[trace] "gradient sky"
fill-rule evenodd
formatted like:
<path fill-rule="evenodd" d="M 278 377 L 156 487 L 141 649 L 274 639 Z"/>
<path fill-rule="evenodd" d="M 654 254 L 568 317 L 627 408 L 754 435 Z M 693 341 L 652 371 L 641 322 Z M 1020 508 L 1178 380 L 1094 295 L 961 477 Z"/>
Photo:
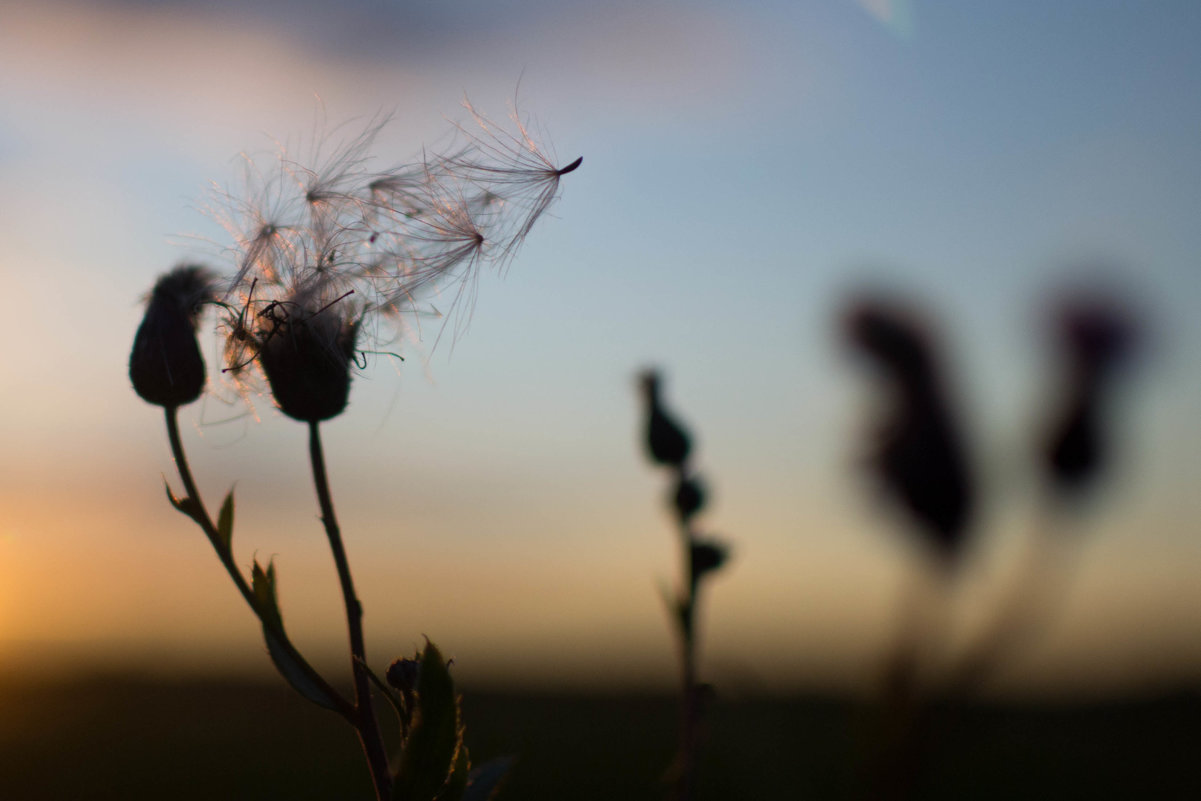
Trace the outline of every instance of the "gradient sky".
<path fill-rule="evenodd" d="M 455 343 L 408 342 L 400 369 L 384 360 L 356 379 L 348 412 L 327 427 L 327 457 L 376 663 L 412 650 L 426 633 L 457 658 L 462 674 L 543 681 L 673 680 L 673 653 L 655 584 L 676 572 L 664 477 L 643 464 L 634 373 L 650 363 L 666 370 L 668 398 L 700 438 L 700 464 L 715 494 L 705 525 L 733 541 L 737 555 L 705 600 L 705 676 L 742 687 L 863 682 L 887 646 L 896 597 L 916 558 L 855 472 L 870 384 L 841 357 L 831 326 L 851 288 L 879 281 L 921 301 L 944 330 L 991 500 L 957 607 L 968 629 L 1003 580 L 1014 545 L 1037 517 L 1028 434 L 1046 391 L 1037 313 L 1048 290 L 1098 269 L 1152 318 L 1150 358 L 1129 386 L 1118 480 L 1081 519 L 1072 589 L 1047 635 L 1009 671 L 1011 680 L 1118 686 L 1201 675 L 1201 502 L 1194 485 L 1201 466 L 1201 265 L 1201 48 L 1201 6 L 1193 2 L 698 2 L 204 2 L 0 3 L 0 265 L 8 302 L 0 320 L 5 359 L 0 422 L 0 667 L 73 669 L 95 663 L 164 670 L 265 668 L 257 629 L 196 528 L 166 505 L 160 478 L 173 470 L 159 413 L 132 394 L 125 369 L 144 294 L 160 272 L 184 258 L 213 258 L 224 234 L 203 212 L 209 183 L 235 184 L 238 153 L 305 138 L 322 108 L 332 122 L 396 111 L 376 148 L 382 166 L 412 158 L 463 119 L 462 97 L 498 118 L 517 100 L 564 162 L 585 157 L 504 278 L 483 275 L 469 331 Z M 275 556 L 286 620 L 302 649 L 334 654 L 344 641 L 336 584 L 309 489 L 303 429 L 258 401 L 256 414 L 222 388 L 185 412 L 185 434 L 203 492 L 212 505 L 236 482 L 238 561 Z"/>

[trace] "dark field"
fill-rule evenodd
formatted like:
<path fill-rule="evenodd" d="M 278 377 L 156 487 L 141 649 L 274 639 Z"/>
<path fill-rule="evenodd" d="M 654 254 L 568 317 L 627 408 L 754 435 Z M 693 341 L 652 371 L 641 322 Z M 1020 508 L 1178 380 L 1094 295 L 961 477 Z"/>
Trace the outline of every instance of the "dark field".
<path fill-rule="evenodd" d="M 99 678 L 69 686 L 40 687 L 0 681 L 0 800 L 11 801 L 46 799 L 370 799 L 367 773 L 351 730 L 332 714 L 308 705 L 283 685 L 208 681 L 176 684 L 129 679 Z M 1180 693 L 1131 703 L 994 705 L 944 711 L 937 717 L 929 766 L 919 799 L 1201 799 L 1201 697 Z M 672 697 L 651 695 L 541 695 L 468 692 L 463 699 L 468 742 L 476 762 L 507 754 L 519 756 L 501 799 L 663 799 L 660 777 L 673 751 L 676 707 Z M 716 704 L 700 783 L 702 799 L 835 799 L 864 797 L 864 770 L 876 723 L 868 706 L 834 698 L 795 697 L 770 699 L 722 698 Z"/>

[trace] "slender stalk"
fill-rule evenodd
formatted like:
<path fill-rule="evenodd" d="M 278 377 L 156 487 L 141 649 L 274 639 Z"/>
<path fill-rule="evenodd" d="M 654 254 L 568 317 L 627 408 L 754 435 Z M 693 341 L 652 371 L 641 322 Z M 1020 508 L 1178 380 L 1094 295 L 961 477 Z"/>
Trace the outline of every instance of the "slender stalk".
<path fill-rule="evenodd" d="M 192 475 L 180 435 L 178 423 L 178 406 L 165 407 L 165 421 L 173 457 L 187 498 L 195 512 L 193 518 L 204 532 L 243 598 L 264 625 L 269 625 L 260 613 L 256 597 L 252 588 L 233 561 L 232 550 L 223 546 L 217 530 L 202 500 Z M 320 675 L 301 655 L 282 631 L 274 631 L 278 643 L 306 675 L 308 679 L 323 691 L 336 705 L 338 714 L 353 724 L 355 713 L 351 704 Z"/>
<path fill-rule="evenodd" d="M 679 774 L 677 778 L 674 794 L 675 801 L 690 801 L 693 795 L 699 722 L 699 711 L 697 694 L 695 616 L 698 583 L 693 562 L 693 534 L 687 522 L 680 520 L 680 530 L 684 574 L 687 590 L 681 601 L 681 607 L 678 620 L 681 660 L 682 698 L 680 731 Z"/>
<path fill-rule="evenodd" d="M 355 727 L 370 768 L 378 799 L 384 801 L 391 797 L 391 779 L 386 751 L 371 698 L 362 627 L 362 606 L 357 597 L 334 510 L 325 466 L 318 421 L 309 421 L 310 456 L 315 486 L 324 524 L 339 577 L 347 618 L 355 692 Z"/>
<path fill-rule="evenodd" d="M 1035 641 L 1056 613 L 1071 578 L 1072 558 L 1078 552 L 1072 548 L 1079 542 L 1055 534 L 1068 532 L 1055 532 L 1049 511 L 1032 532 L 1004 594 L 995 605 L 994 613 L 980 633 L 959 658 L 945 683 L 944 694 L 963 697 L 975 691 L 1022 648 Z"/>

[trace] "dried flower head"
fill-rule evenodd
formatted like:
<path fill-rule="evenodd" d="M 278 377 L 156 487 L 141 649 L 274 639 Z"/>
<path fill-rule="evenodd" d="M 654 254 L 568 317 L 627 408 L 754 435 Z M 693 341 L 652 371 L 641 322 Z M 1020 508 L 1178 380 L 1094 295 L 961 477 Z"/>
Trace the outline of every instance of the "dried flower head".
<path fill-rule="evenodd" d="M 135 390 L 146 402 L 166 407 L 175 407 L 193 402 L 199 397 L 205 382 L 205 365 L 196 340 L 196 323 L 202 305 L 214 300 L 215 278 L 205 267 L 184 264 L 175 268 L 158 279 L 148 299 L 146 312 L 135 336 L 130 358 L 129 373 Z"/>

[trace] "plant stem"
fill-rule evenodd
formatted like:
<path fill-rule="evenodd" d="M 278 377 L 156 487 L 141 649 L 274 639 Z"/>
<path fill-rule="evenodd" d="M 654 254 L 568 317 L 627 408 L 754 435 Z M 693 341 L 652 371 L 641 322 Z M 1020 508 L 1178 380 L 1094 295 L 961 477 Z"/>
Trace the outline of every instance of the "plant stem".
<path fill-rule="evenodd" d="M 231 549 L 224 547 L 217 530 L 202 500 L 192 475 L 180 435 L 178 423 L 178 406 L 165 407 L 165 420 L 172 453 L 186 496 L 194 512 L 192 516 L 210 541 L 220 560 L 246 602 L 265 626 L 269 624 L 260 612 L 255 593 L 234 562 Z M 279 644 L 306 675 L 309 680 L 323 691 L 336 705 L 338 714 L 353 724 L 355 712 L 350 703 L 336 690 L 303 658 L 283 632 L 271 626 Z"/>
<path fill-rule="evenodd" d="M 362 606 L 357 597 L 334 510 L 325 466 L 318 421 L 309 421 L 310 456 L 315 486 L 324 524 L 339 577 L 347 618 L 355 692 L 355 727 L 370 768 L 378 799 L 384 801 L 391 798 L 391 779 L 386 751 L 371 698 L 362 627 Z"/>
<path fill-rule="evenodd" d="M 694 535 L 689 524 L 685 519 L 679 519 L 679 536 L 682 554 L 683 582 L 687 589 L 680 599 L 680 607 L 677 620 L 679 630 L 682 690 L 678 773 L 673 795 L 674 801 L 692 801 L 700 718 L 696 668 L 696 636 L 695 619 L 698 584 L 693 558 Z"/>

